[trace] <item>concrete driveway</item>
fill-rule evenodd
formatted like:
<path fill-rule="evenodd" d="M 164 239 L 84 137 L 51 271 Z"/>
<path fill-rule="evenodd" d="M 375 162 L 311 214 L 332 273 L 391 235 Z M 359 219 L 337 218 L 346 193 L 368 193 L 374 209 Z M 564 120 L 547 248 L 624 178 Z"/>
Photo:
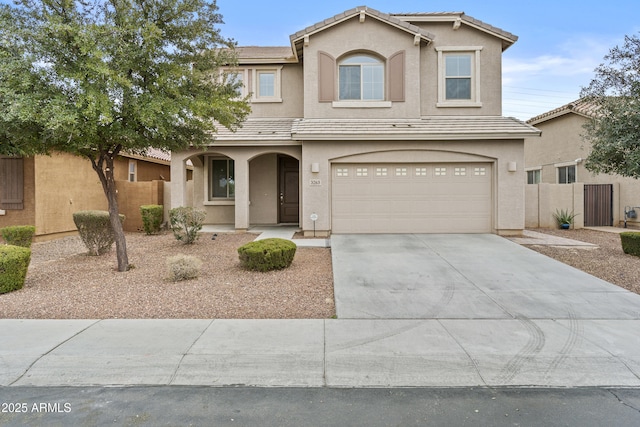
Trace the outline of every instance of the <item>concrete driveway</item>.
<path fill-rule="evenodd" d="M 422 235 L 332 235 L 332 247 L 337 315 L 339 319 L 595 319 L 613 319 L 624 320 L 640 318 L 640 296 L 530 250 L 499 236 L 484 234 L 457 235 L 445 234 Z"/>

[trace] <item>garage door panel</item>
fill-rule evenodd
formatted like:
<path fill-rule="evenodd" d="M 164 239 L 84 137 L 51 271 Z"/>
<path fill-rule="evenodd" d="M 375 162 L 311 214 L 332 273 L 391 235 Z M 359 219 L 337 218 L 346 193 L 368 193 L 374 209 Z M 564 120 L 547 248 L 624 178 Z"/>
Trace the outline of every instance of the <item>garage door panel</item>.
<path fill-rule="evenodd" d="M 332 189 L 332 228 L 334 233 L 436 233 L 459 232 L 490 232 L 492 220 L 491 164 L 450 164 L 360 164 L 334 165 Z"/>

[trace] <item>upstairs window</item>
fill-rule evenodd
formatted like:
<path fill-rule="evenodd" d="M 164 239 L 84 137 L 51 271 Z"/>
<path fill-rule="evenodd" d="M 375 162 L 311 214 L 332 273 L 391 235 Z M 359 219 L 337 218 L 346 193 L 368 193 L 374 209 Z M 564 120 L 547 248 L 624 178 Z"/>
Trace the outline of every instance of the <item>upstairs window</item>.
<path fill-rule="evenodd" d="M 356 100 L 377 101 L 384 100 L 384 63 L 379 59 L 368 55 L 358 54 L 346 58 L 339 63 L 339 100 Z"/>
<path fill-rule="evenodd" d="M 445 96 L 446 100 L 471 100 L 471 82 L 472 78 L 471 69 L 471 54 L 450 54 L 445 56 Z"/>
<path fill-rule="evenodd" d="M 482 107 L 480 96 L 480 54 L 483 47 L 471 46 L 456 46 L 452 47 L 437 47 L 438 59 L 438 107 Z"/>

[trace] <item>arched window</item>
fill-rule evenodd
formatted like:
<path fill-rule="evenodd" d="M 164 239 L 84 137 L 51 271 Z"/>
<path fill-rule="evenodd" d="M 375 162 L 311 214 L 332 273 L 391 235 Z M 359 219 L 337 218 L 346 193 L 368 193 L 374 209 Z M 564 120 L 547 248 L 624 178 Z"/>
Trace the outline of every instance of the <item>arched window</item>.
<path fill-rule="evenodd" d="M 339 100 L 373 100 L 377 101 L 384 100 L 384 63 L 379 59 L 373 56 L 362 54 L 357 54 L 344 58 L 339 64 Z"/>

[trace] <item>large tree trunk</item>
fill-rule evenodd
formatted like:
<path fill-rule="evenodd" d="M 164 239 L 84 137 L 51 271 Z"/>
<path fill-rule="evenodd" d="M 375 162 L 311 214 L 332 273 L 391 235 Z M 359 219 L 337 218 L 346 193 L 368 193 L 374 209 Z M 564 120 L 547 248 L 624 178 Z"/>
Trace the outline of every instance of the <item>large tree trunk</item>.
<path fill-rule="evenodd" d="M 116 154 L 110 153 L 101 153 L 97 161 L 92 160 L 92 164 L 101 181 L 108 203 L 108 208 L 111 226 L 113 230 L 115 238 L 118 267 L 119 272 L 129 271 L 129 264 L 125 237 L 123 227 L 119 217 L 119 211 L 114 173 L 114 158 Z"/>

